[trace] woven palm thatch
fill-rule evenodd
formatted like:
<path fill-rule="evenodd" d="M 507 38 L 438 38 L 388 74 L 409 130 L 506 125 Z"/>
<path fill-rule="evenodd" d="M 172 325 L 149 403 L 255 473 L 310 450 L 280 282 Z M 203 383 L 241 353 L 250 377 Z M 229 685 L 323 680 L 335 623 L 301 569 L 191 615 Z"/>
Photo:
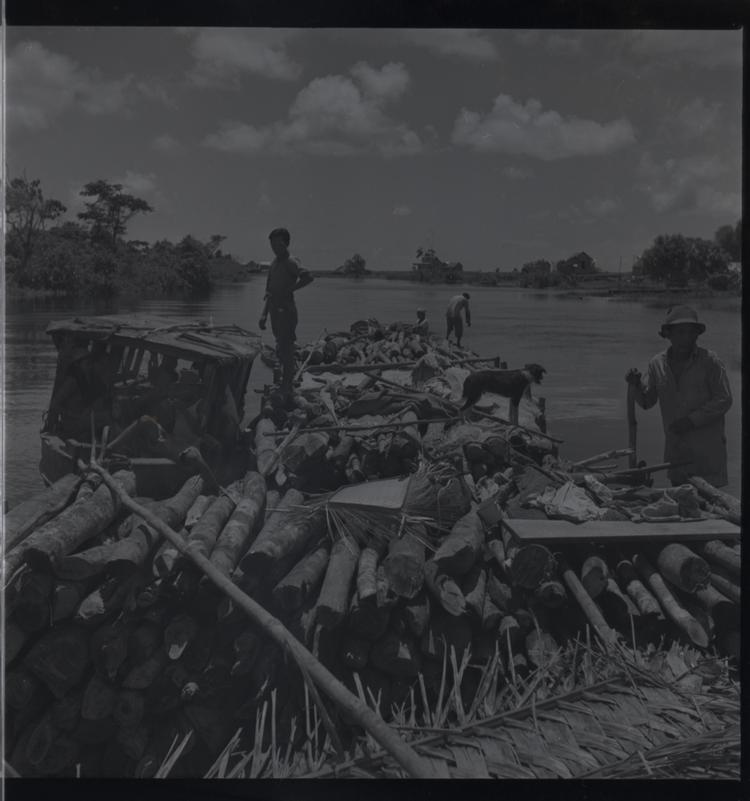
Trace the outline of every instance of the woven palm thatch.
<path fill-rule="evenodd" d="M 436 778 L 660 778 L 682 777 L 739 779 L 740 772 L 740 716 L 738 687 L 724 688 L 723 692 L 693 692 L 648 671 L 631 668 L 617 676 L 537 702 L 528 701 L 518 708 L 478 721 L 428 734 L 429 728 L 409 744 L 432 765 Z M 376 778 L 401 778 L 404 773 L 389 755 L 372 753 L 306 777 Z"/>
<path fill-rule="evenodd" d="M 312 506 L 325 511 L 331 535 L 335 537 L 353 537 L 362 547 L 374 540 L 385 544 L 391 539 L 406 534 L 423 538 L 425 525 L 436 531 L 447 534 L 455 523 L 470 507 L 470 494 L 461 477 L 449 465 L 421 462 L 416 472 L 404 477 L 376 480 L 348 486 L 319 498 Z"/>

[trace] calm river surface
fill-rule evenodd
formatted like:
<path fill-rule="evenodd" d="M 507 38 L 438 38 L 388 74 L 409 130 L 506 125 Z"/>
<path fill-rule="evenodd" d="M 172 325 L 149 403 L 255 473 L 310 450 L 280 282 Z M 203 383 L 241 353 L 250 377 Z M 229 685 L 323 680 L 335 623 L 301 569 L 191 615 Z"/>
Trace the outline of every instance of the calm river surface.
<path fill-rule="evenodd" d="M 513 368 L 532 361 L 546 366 L 545 384 L 534 393 L 546 397 L 549 432 L 566 440 L 560 452 L 573 460 L 627 444 L 624 373 L 632 365 L 644 370 L 650 357 L 665 346 L 657 332 L 665 311 L 639 303 L 615 302 L 605 298 L 574 298 L 512 288 L 470 287 L 473 327 L 466 331 L 463 344 L 482 355 L 498 355 Z M 55 349 L 44 330 L 51 320 L 94 313 L 129 313 L 152 314 L 177 319 L 212 319 L 215 324 L 237 324 L 256 331 L 265 281 L 260 277 L 249 282 L 219 285 L 205 301 L 145 300 L 104 307 L 57 300 L 10 301 L 6 302 L 4 428 L 5 479 L 4 495 L 11 507 L 42 486 L 37 467 L 40 449 L 39 434 L 43 413 L 48 405 L 55 367 Z M 444 311 L 450 295 L 463 290 L 448 286 L 427 286 L 398 281 L 325 278 L 317 280 L 297 295 L 299 312 L 298 340 L 304 343 L 328 331 L 347 330 L 353 321 L 373 316 L 382 322 L 414 319 L 416 306 L 424 306 L 433 331 L 444 332 Z M 738 311 L 719 310 L 708 301 L 695 303 L 708 328 L 699 343 L 715 351 L 727 366 L 735 402 L 727 417 L 730 493 L 741 495 L 741 317 Z M 662 462 L 663 438 L 658 408 L 638 412 L 638 455 L 649 463 Z M 269 370 L 257 359 L 251 379 L 251 389 L 271 380 Z M 250 391 L 246 404 L 246 419 L 257 413 L 258 396 Z M 666 484 L 665 474 L 659 474 L 655 483 Z M 264 340 L 272 344 L 271 332 L 264 332 Z"/>

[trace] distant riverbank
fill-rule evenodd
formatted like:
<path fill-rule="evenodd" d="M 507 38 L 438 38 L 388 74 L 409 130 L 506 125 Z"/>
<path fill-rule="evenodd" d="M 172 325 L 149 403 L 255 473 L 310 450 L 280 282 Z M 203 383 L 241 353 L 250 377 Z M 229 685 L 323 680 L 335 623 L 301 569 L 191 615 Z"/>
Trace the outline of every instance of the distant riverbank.
<path fill-rule="evenodd" d="M 374 280 L 396 281 L 433 288 L 475 286 L 485 289 L 520 290 L 543 294 L 566 300 L 581 300 L 588 297 L 608 298 L 616 302 L 638 302 L 652 308 L 666 308 L 681 303 L 696 304 L 731 312 L 740 312 L 742 308 L 741 289 L 717 290 L 702 286 L 691 286 L 679 289 L 652 284 L 633 285 L 628 278 L 610 275 L 584 277 L 579 284 L 544 288 L 522 287 L 516 274 L 510 281 L 507 273 L 500 274 L 478 271 L 464 271 L 460 280 L 453 283 L 420 282 L 414 273 L 408 270 L 384 270 L 372 271 L 365 275 L 346 277 L 332 270 L 312 270 L 314 277 L 320 279 L 338 279 L 357 285 Z M 266 272 L 242 267 L 235 271 L 218 271 L 212 275 L 212 289 L 230 283 L 245 283 L 257 280 L 265 281 Z M 60 290 L 21 288 L 7 281 L 5 288 L 7 300 L 26 300 L 64 298 L 70 294 Z M 119 298 L 139 297 L 139 292 L 123 292 Z"/>
<path fill-rule="evenodd" d="M 632 284 L 629 278 L 611 275 L 583 277 L 577 285 L 539 288 L 520 286 L 518 275 L 509 280 L 507 272 L 498 278 L 492 272 L 464 271 L 460 280 L 453 283 L 435 282 L 420 282 L 413 272 L 406 270 L 386 270 L 372 271 L 366 275 L 345 277 L 335 271 L 311 270 L 316 278 L 344 279 L 356 284 L 374 279 L 396 281 L 433 287 L 446 286 L 450 287 L 477 286 L 484 288 L 531 291 L 549 295 L 561 299 L 582 299 L 586 297 L 600 297 L 622 302 L 638 302 L 652 308 L 666 308 L 681 303 L 694 303 L 700 301 L 702 305 L 729 311 L 741 311 L 741 289 L 718 290 L 697 285 L 681 288 L 667 287 L 655 284 Z"/>

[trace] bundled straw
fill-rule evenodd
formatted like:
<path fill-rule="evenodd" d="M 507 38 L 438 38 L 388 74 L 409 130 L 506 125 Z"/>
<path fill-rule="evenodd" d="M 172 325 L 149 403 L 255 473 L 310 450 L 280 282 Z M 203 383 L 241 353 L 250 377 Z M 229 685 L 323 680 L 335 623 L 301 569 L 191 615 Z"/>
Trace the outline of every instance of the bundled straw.
<path fill-rule="evenodd" d="M 305 506 L 304 513 L 309 514 L 317 510 L 324 510 L 331 538 L 352 538 L 361 548 L 373 544 L 380 547 L 387 545 L 391 540 L 408 534 L 423 541 L 425 526 L 443 534 L 449 533 L 454 523 L 470 508 L 470 492 L 456 470 L 447 465 L 421 462 L 416 472 L 405 478 L 367 482 L 355 486 L 363 491 L 357 495 L 339 491 L 318 497 L 313 503 Z M 352 485 L 343 489 L 352 491 Z"/>

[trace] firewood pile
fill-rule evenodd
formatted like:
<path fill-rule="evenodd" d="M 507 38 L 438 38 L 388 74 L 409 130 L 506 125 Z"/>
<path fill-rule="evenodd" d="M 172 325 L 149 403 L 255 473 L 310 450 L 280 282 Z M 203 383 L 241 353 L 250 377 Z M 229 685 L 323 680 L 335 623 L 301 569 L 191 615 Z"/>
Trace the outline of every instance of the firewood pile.
<path fill-rule="evenodd" d="M 341 338 L 333 357 L 360 370 L 303 372 L 291 409 L 271 389 L 252 431 L 255 467 L 229 486 L 218 488 L 193 475 L 171 499 L 135 499 L 273 615 L 354 693 L 388 720 L 407 703 L 427 722 L 431 709 L 450 698 L 454 717 L 481 695 L 530 680 L 574 642 L 597 642 L 610 654 L 627 647 L 645 653 L 685 643 L 707 655 L 736 661 L 739 652 L 740 548 L 734 541 L 542 543 L 516 537 L 514 520 L 629 521 L 740 516 L 731 498 L 699 484 L 664 491 L 641 485 L 618 488 L 618 470 L 597 467 L 621 453 L 572 465 L 557 456 L 557 442 L 540 430 L 538 404 L 524 400 L 519 427 L 479 410 L 459 419 L 456 408 L 466 352 L 436 353 L 429 339 L 401 329 L 385 330 L 369 321 Z M 6 760 L 23 776 L 156 776 L 169 761 L 172 776 L 205 776 L 234 734 L 238 750 L 257 751 L 271 715 L 276 742 L 291 754 L 312 737 L 310 706 L 340 753 L 361 733 L 345 713 L 313 698 L 299 669 L 273 640 L 144 519 L 126 509 L 94 472 L 66 477 L 6 515 Z M 373 372 L 355 360 L 375 357 L 366 344 L 374 329 L 395 346 L 382 358 L 418 362 L 400 370 Z M 134 474 L 123 468 L 113 476 L 127 496 L 135 495 Z M 503 400 L 489 398 L 484 408 L 496 412 Z"/>

